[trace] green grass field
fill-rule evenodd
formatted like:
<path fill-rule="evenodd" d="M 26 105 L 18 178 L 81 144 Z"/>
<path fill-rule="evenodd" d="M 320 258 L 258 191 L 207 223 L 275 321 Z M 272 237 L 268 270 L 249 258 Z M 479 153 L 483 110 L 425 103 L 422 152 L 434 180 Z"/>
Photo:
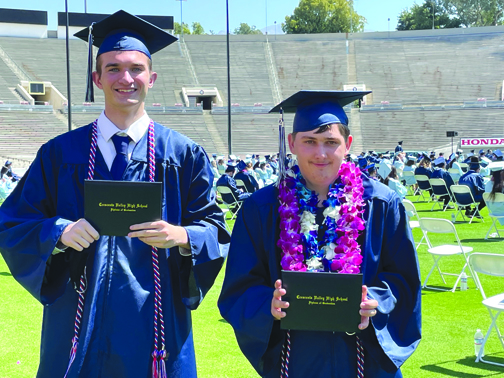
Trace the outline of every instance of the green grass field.
<path fill-rule="evenodd" d="M 465 378 L 488 377 L 504 377 L 504 368 L 474 362 L 473 337 L 476 329 L 481 328 L 485 333 L 490 323 L 488 311 L 481 305 L 481 295 L 470 278 L 468 291 L 444 292 L 424 290 L 422 294 L 423 325 L 422 330 L 423 338 L 418 349 L 402 368 L 405 377 L 461 377 Z M 35 376 L 38 363 L 42 307 L 13 280 L 4 261 L 0 258 L 0 378 L 26 378 Z M 199 376 L 205 378 L 258 377 L 239 350 L 231 327 L 221 318 L 216 305 L 223 278 L 222 271 L 214 286 L 198 310 L 193 313 L 194 335 Z M 485 223 L 477 220 L 471 224 L 457 222 L 456 227 L 460 238 L 464 244 L 473 247 L 475 252 L 504 253 L 504 239 L 483 240 L 491 223 L 486 208 L 483 212 Z M 504 352 L 494 332 L 485 349 L 488 359 L 504 363 Z M 504 279 L 483 276 L 482 281 L 488 296 L 504 291 Z M 430 211 L 432 204 L 416 203 L 420 217 L 440 217 L 449 219 L 454 210 L 448 210 L 444 213 L 438 210 Z M 417 251 L 423 280 L 432 265 L 432 258 L 423 244 Z M 464 262 L 460 256 L 441 259 L 442 269 L 459 272 Z M 453 243 L 453 237 L 431 237 L 434 242 Z M 443 284 L 439 275 L 433 275 L 429 283 L 434 286 Z M 413 232 L 416 241 L 420 239 L 421 231 L 416 228 Z M 454 283 L 450 276 L 447 280 L 450 287 Z"/>

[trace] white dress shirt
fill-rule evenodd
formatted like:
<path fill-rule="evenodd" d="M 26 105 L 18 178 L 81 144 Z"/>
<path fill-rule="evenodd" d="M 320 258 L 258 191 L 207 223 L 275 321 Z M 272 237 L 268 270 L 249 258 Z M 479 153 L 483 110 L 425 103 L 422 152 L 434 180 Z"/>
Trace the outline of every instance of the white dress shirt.
<path fill-rule="evenodd" d="M 115 147 L 112 140 L 112 136 L 116 134 L 120 136 L 124 136 L 128 135 L 131 139 L 128 148 L 128 162 L 134 149 L 134 148 L 138 142 L 144 135 L 147 131 L 150 123 L 150 119 L 146 112 L 145 114 L 126 129 L 124 130 L 120 129 L 107 118 L 103 110 L 97 121 L 98 137 L 97 144 L 109 170 L 111 169 L 116 153 Z"/>

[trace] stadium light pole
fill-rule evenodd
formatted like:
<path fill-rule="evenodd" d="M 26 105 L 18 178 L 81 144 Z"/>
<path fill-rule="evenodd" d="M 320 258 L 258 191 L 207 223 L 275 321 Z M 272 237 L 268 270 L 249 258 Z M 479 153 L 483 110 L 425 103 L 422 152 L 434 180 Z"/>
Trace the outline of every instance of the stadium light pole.
<path fill-rule="evenodd" d="M 68 103 L 67 107 L 68 111 L 68 130 L 71 131 L 72 120 L 71 119 L 71 93 L 70 74 L 70 70 L 69 47 L 69 19 L 68 4 L 68 0 L 65 0 L 66 25 L 66 58 L 67 80 L 67 97 Z"/>
<path fill-rule="evenodd" d="M 181 37 L 182 39 L 184 34 L 183 31 L 183 11 L 182 2 L 184 1 L 188 1 L 186 0 L 174 0 L 176 1 L 180 1 L 181 21 L 180 25 L 181 29 Z"/>
<path fill-rule="evenodd" d="M 227 31 L 226 35 L 227 51 L 227 78 L 228 100 L 228 155 L 232 155 L 232 145 L 231 124 L 231 96 L 230 73 L 230 50 L 229 39 L 230 35 L 229 28 L 229 11 L 228 0 L 226 0 L 226 25 Z"/>
<path fill-rule="evenodd" d="M 435 4 L 434 0 L 432 2 L 433 10 L 432 19 L 432 23 L 433 21 L 432 26 L 433 31 L 435 27 Z"/>
<path fill-rule="evenodd" d="M 265 33 L 267 36 L 268 32 L 268 28 L 267 30 L 268 25 L 267 14 L 267 0 L 265 0 L 265 18 L 266 24 Z"/>

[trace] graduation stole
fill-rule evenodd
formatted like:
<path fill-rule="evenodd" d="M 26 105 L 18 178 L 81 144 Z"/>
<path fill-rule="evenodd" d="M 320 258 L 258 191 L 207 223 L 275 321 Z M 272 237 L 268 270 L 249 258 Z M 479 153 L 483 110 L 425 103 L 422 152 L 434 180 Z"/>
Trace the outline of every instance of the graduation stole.
<path fill-rule="evenodd" d="M 152 378 L 167 378 L 165 362 L 168 358 L 169 353 L 166 352 L 165 347 L 164 322 L 161 297 L 161 286 L 158 251 L 156 247 L 152 247 L 152 261 L 154 281 L 154 350 L 152 353 Z M 64 377 L 66 378 L 75 359 L 79 341 L 80 327 L 83 314 L 85 299 L 85 293 L 87 288 L 86 275 L 86 268 L 84 268 L 84 272 L 80 278 L 79 287 L 77 291 L 78 295 L 78 303 L 74 327 L 74 333 L 68 367 Z M 155 153 L 154 122 L 150 120 L 148 131 L 148 154 L 149 182 L 155 182 Z M 92 131 L 90 153 L 87 180 L 94 180 L 95 161 L 96 157 L 98 135 L 97 120 L 92 123 Z"/>
<path fill-rule="evenodd" d="M 323 201 L 324 211 L 324 219 L 323 223 L 326 227 L 321 248 L 318 244 L 317 237 L 319 227 L 316 223 L 315 216 L 318 202 L 318 195 L 313 191 L 309 191 L 297 165 L 290 164 L 279 184 L 279 194 L 280 236 L 276 246 L 281 247 L 281 266 L 283 270 L 325 272 L 359 274 L 362 261 L 361 249 L 357 241 L 359 231 L 364 230 L 363 210 L 365 203 L 363 199 L 364 190 L 360 171 L 353 163 L 343 162 L 340 167 L 339 176 L 329 189 L 327 200 Z M 291 339 L 289 329 L 281 353 L 281 378 L 288 378 Z M 357 378 L 364 378 L 364 352 L 360 338 L 356 336 L 357 354 Z"/>

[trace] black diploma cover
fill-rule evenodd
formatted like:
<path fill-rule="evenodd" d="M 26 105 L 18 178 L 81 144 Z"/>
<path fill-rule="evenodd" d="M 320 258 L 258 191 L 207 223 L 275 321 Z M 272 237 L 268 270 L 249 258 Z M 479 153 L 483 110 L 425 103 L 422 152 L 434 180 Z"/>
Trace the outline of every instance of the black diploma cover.
<path fill-rule="evenodd" d="M 362 274 L 343 274 L 319 272 L 308 272 L 282 271 L 282 285 L 287 294 L 281 300 L 289 302 L 289 308 L 282 310 L 286 312 L 286 317 L 281 319 L 281 329 L 316 331 L 347 332 L 359 332 L 358 326 L 362 320 L 359 313 L 362 296 Z"/>
<path fill-rule="evenodd" d="M 161 216 L 162 188 L 162 183 L 158 182 L 103 181 L 97 180 L 85 180 L 84 188 L 85 204 L 85 218 L 101 235 L 118 236 L 126 236 L 130 231 L 129 226 L 136 224 L 160 220 Z"/>

